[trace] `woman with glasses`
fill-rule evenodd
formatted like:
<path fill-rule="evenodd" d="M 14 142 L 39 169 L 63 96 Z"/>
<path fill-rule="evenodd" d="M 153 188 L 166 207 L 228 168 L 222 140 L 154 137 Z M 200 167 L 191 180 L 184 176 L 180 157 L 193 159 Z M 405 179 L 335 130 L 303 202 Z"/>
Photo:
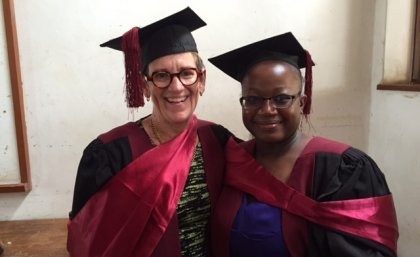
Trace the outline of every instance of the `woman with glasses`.
<path fill-rule="evenodd" d="M 229 135 L 228 131 L 222 127 L 196 118 L 194 112 L 200 96 L 204 93 L 206 73 L 191 31 L 206 25 L 190 8 L 182 11 L 142 28 L 134 28 L 117 38 L 100 45 L 123 51 L 125 58 L 127 105 L 131 108 L 144 106 L 143 96 L 154 105 L 152 113 L 136 122 L 130 122 L 101 135 L 85 149 L 78 170 L 68 232 L 68 249 L 71 256 L 78 257 L 107 256 L 111 257 L 164 256 L 209 256 L 209 235 L 208 226 L 211 210 L 220 192 L 224 166 L 224 158 L 223 147 Z"/>
<path fill-rule="evenodd" d="M 372 159 L 364 153 L 350 146 L 319 137 L 310 137 L 299 130 L 301 122 L 310 114 L 313 62 L 308 54 L 290 32 L 245 46 L 210 59 L 212 63 L 228 75 L 241 83 L 242 95 L 240 99 L 244 125 L 255 138 L 242 144 L 230 139 L 226 146 L 226 170 L 223 190 L 215 209 L 212 224 L 212 248 L 215 256 L 222 257 L 228 256 L 235 257 L 257 256 L 272 257 L 291 257 L 396 256 L 396 244 L 398 235 L 396 217 L 391 195 L 383 174 Z M 306 69 L 304 80 L 301 74 L 302 67 Z"/>

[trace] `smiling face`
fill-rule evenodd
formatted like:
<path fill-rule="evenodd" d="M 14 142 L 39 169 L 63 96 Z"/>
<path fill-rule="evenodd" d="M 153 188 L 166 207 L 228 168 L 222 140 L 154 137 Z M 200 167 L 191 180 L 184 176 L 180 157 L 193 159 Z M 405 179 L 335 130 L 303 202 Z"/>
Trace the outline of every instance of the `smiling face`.
<path fill-rule="evenodd" d="M 242 109 L 243 119 L 243 123 L 250 133 L 258 140 L 270 143 L 282 142 L 291 138 L 298 130 L 301 118 L 301 111 L 305 103 L 306 96 L 297 96 L 290 107 L 282 109 L 277 109 L 273 107 L 270 100 L 266 100 L 261 108 L 247 109 Z M 302 83 L 299 71 L 293 66 L 285 62 L 279 61 L 263 61 L 253 66 L 245 75 L 242 81 L 242 96 L 257 96 L 267 98 L 279 95 L 297 95 L 302 89 Z"/>
<path fill-rule="evenodd" d="M 153 116 L 158 120 L 161 125 L 169 127 L 174 125 L 178 126 L 187 125 L 192 116 L 197 105 L 200 92 L 204 92 L 205 84 L 205 71 L 199 77 L 196 83 L 190 86 L 184 86 L 175 75 L 169 86 L 165 88 L 159 88 L 153 85 L 151 81 L 147 81 L 147 86 L 145 90 L 145 97 L 151 97 L 153 103 Z M 193 68 L 198 68 L 196 62 L 196 58 L 191 52 L 182 53 L 169 55 L 159 58 L 151 62 L 148 66 L 148 76 L 158 71 L 162 71 L 172 73 L 177 73 L 184 69 Z"/>

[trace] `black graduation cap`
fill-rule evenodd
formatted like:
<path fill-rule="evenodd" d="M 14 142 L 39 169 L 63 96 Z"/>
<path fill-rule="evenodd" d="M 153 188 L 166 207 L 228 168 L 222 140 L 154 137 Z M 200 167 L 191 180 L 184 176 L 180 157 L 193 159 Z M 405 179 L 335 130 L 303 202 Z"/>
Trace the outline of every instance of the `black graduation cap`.
<path fill-rule="evenodd" d="M 291 32 L 286 33 L 269 38 L 241 47 L 212 58 L 208 59 L 212 64 L 237 81 L 241 82 L 246 72 L 254 65 L 263 61 L 272 60 L 277 60 L 284 61 L 294 66 L 299 69 L 305 68 L 305 93 L 307 97 L 307 101 L 303 111 L 305 115 L 310 113 L 312 86 L 312 67 L 314 64 L 308 51 L 303 48 Z"/>
<path fill-rule="evenodd" d="M 141 28 L 135 27 L 128 31 L 122 36 L 110 40 L 100 45 L 102 47 L 109 47 L 113 49 L 123 51 L 125 56 L 126 84 L 126 99 L 129 107 L 138 107 L 144 105 L 142 88 L 144 85 L 144 81 L 142 75 L 149 63 L 156 59 L 167 55 L 186 52 L 198 52 L 196 44 L 191 32 L 207 24 L 190 8 L 188 7 L 180 11 L 167 17 Z"/>

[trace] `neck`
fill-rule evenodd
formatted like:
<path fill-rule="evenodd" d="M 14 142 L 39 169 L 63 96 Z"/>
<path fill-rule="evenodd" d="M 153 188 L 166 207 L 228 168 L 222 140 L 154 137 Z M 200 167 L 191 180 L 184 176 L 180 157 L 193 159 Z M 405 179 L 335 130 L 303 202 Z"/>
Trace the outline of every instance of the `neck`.
<path fill-rule="evenodd" d="M 265 142 L 257 140 L 256 141 L 256 156 L 261 158 L 265 158 L 276 157 L 282 156 L 289 152 L 292 148 L 298 144 L 304 136 L 300 131 L 296 131 L 294 134 L 285 140 L 281 142 Z"/>
<path fill-rule="evenodd" d="M 150 121 L 152 131 L 159 144 L 165 143 L 166 142 L 174 138 L 180 134 L 188 128 L 189 122 L 191 121 L 191 117 L 187 122 L 181 123 L 170 123 L 170 124 L 162 121 L 157 115 L 152 114 L 150 117 L 151 121 L 151 123 Z"/>

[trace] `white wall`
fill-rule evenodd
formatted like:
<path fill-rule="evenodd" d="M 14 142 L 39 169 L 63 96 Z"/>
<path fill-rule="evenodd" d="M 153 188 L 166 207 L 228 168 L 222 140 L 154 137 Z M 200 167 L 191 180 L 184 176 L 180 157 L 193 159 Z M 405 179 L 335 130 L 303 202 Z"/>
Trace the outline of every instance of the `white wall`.
<path fill-rule="evenodd" d="M 369 139 L 369 153 L 380 165 L 386 176 L 394 197 L 400 231 L 399 246 L 399 255 L 404 257 L 419 256 L 420 228 L 420 221 L 417 214 L 420 209 L 420 198 L 418 192 L 420 181 L 420 145 L 420 122 L 418 113 L 420 109 L 420 92 L 388 91 L 376 90 L 376 85 L 380 82 L 389 83 L 408 82 L 410 77 L 410 60 L 414 19 L 415 0 L 389 0 L 387 8 L 385 1 L 377 1 L 377 11 L 381 13 L 386 10 L 386 17 L 377 17 L 375 30 L 374 59 L 374 65 L 372 71 L 372 100 Z M 382 23 L 386 23 L 386 30 L 382 29 Z"/>
<path fill-rule="evenodd" d="M 413 120 L 417 105 L 414 93 L 379 92 L 375 90 L 377 83 L 383 78 L 384 54 L 385 25 L 389 27 L 385 0 L 348 0 L 344 1 L 328 0 L 263 0 L 257 5 L 255 0 L 175 1 L 163 0 L 141 1 L 86 1 L 22 0 L 15 3 L 26 110 L 29 147 L 34 190 L 29 193 L 0 194 L 0 220 L 60 217 L 66 217 L 71 205 L 74 181 L 78 163 L 84 147 L 98 134 L 132 119 L 123 102 L 123 61 L 121 53 L 112 50 L 100 48 L 99 44 L 124 32 L 133 26 L 143 26 L 190 5 L 209 25 L 194 32 L 201 55 L 207 58 L 248 43 L 291 30 L 306 49 L 311 51 L 316 66 L 314 70 L 314 100 L 312 120 L 314 129 L 311 133 L 346 142 L 371 153 L 384 170 L 396 198 L 402 236 L 399 244 L 410 249 L 401 249 L 407 257 L 416 249 L 414 234 L 419 230 L 405 204 L 414 204 L 416 200 L 409 190 L 420 177 L 414 171 L 411 178 L 403 178 L 402 174 L 417 170 L 408 167 L 420 167 L 415 157 L 415 138 L 419 127 L 394 126 Z M 197 113 L 200 117 L 221 123 L 243 138 L 249 135 L 242 126 L 240 110 L 237 100 L 240 93 L 238 84 L 206 62 L 208 72 L 207 89 L 197 109 Z M 150 112 L 149 106 L 134 113 L 136 119 Z M 388 3 L 406 9 L 411 7 L 400 4 L 400 0 L 393 0 Z M 393 36 L 386 33 L 386 40 Z M 417 199 L 416 211 L 420 209 Z M 395 145 L 402 147 L 390 149 Z M 400 113 L 401 108 L 407 111 Z"/>

